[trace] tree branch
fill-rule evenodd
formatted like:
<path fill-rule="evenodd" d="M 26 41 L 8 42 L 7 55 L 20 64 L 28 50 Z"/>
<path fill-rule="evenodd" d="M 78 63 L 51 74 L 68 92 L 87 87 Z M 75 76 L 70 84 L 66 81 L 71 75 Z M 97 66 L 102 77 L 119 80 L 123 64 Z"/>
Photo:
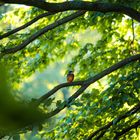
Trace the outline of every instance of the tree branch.
<path fill-rule="evenodd" d="M 140 120 L 139 120 L 132 125 L 122 130 L 121 132 L 117 132 L 115 138 L 114 136 L 114 140 L 118 140 L 118 138 L 127 132 L 134 128 L 137 128 L 140 124 Z"/>
<path fill-rule="evenodd" d="M 96 75 L 95 76 L 90 78 L 85 81 L 85 83 L 90 84 L 94 83 L 95 82 L 100 79 L 106 75 L 107 75 L 116 70 L 130 63 L 131 62 L 138 60 L 140 60 L 140 54 L 136 54 L 138 55 L 134 55 L 125 59 L 121 61 L 106 69 L 100 73 Z"/>
<path fill-rule="evenodd" d="M 96 140 L 99 140 L 102 136 L 103 138 L 103 134 L 104 135 L 106 131 L 105 130 L 101 132 L 100 135 L 99 134 L 96 138 Z"/>
<path fill-rule="evenodd" d="M 69 101 L 63 101 L 65 102 L 61 103 L 60 107 L 57 108 L 53 111 L 48 114 L 46 118 L 49 118 L 55 115 L 65 108 L 67 106 L 86 90 L 87 87 L 91 84 L 95 82 L 103 77 L 120 68 L 130 63 L 131 62 L 138 60 L 140 60 L 140 54 L 136 55 L 135 55 L 125 59 L 110 67 L 101 72 L 93 77 L 88 79 L 84 81 L 81 81 L 69 83 L 65 83 L 57 86 L 53 89 L 50 91 L 49 95 L 44 95 L 36 101 L 37 105 L 38 105 L 52 95 L 57 91 L 62 88 L 65 87 L 75 85 L 81 85 L 81 87 L 67 100 Z"/>
<path fill-rule="evenodd" d="M 103 135 L 107 130 L 108 129 L 114 124 L 113 122 L 114 122 L 116 123 L 115 124 L 119 122 L 120 120 L 124 119 L 129 116 L 134 114 L 138 111 L 140 110 L 140 103 L 139 103 L 136 105 L 130 110 L 123 115 L 120 116 L 116 118 L 112 121 L 110 122 L 106 125 L 100 128 L 91 134 L 87 139 L 88 140 L 90 140 L 100 132 L 103 131 Z"/>
<path fill-rule="evenodd" d="M 78 10 L 93 11 L 104 12 L 102 13 L 111 12 L 115 12 L 125 14 L 138 21 L 139 23 L 140 21 L 140 12 L 137 11 L 132 8 L 118 4 L 104 3 L 95 2 L 81 1 L 70 1 L 59 3 L 51 3 L 43 1 L 29 0 L 2 0 L 0 1 L 4 3 L 15 4 L 23 4 L 25 5 L 37 7 L 47 11 L 54 12 L 60 12 L 70 10 Z"/>
<path fill-rule="evenodd" d="M 84 82 L 85 81 L 75 81 L 77 82 L 67 83 L 63 83 L 59 85 L 58 85 L 48 92 L 39 98 L 37 102 L 38 102 L 38 104 L 42 103 L 43 101 L 47 99 L 52 95 L 58 91 L 60 89 L 65 87 L 74 86 L 82 86 Z"/>
<path fill-rule="evenodd" d="M 84 11 L 80 11 L 76 12 L 72 14 L 57 21 L 43 28 L 31 36 L 21 44 L 17 46 L 14 48 L 10 48 L 2 50 L 1 52 L 3 55 L 17 52 L 17 51 L 21 50 L 27 46 L 27 45 L 40 36 L 45 33 L 48 32 L 48 31 L 53 29 L 59 26 L 72 20 L 84 14 L 86 12 Z"/>
<path fill-rule="evenodd" d="M 69 98 L 68 99 L 68 100 L 63 102 L 62 104 L 61 102 L 61 105 L 51 112 L 46 115 L 46 119 L 48 119 L 56 115 L 57 114 L 66 107 L 69 106 L 70 106 L 71 103 L 82 93 L 83 93 L 88 86 L 89 85 L 85 85 L 81 87 Z"/>
<path fill-rule="evenodd" d="M 4 35 L 0 35 L 0 39 L 2 39 L 7 37 L 25 28 L 29 26 L 37 21 L 42 18 L 48 16 L 52 15 L 54 13 L 49 12 L 45 12 L 47 13 L 44 13 L 36 17 L 27 23 L 19 27 L 8 32 L 3 34 Z"/>
<path fill-rule="evenodd" d="M 140 54 L 138 54 L 133 56 L 132 56 L 121 61 L 108 68 L 96 75 L 86 80 L 82 81 L 77 81 L 70 83 L 63 83 L 59 85 L 58 85 L 48 92 L 41 97 L 37 100 L 38 104 L 42 103 L 43 101 L 47 99 L 57 91 L 62 88 L 72 86 L 78 86 L 78 85 L 80 86 L 89 85 L 95 82 L 105 76 L 118 69 L 134 61 L 139 60 L 140 60 Z"/>

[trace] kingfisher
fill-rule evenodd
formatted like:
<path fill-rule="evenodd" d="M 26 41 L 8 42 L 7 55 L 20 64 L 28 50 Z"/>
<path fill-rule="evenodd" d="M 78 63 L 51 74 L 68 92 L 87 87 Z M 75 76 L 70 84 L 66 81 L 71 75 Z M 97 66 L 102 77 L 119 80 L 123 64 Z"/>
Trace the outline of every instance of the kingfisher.
<path fill-rule="evenodd" d="M 69 71 L 67 75 L 67 82 L 70 83 L 74 80 L 74 75 L 73 71 Z"/>

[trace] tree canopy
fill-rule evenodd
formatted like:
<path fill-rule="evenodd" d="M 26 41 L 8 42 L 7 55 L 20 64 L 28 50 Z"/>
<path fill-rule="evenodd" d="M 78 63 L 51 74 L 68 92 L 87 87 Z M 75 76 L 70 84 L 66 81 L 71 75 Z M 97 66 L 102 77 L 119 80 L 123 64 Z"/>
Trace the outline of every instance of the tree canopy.
<path fill-rule="evenodd" d="M 140 0 L 131 1 L 120 0 L 82 1 L 64 1 L 58 0 L 54 1 L 36 0 L 0 0 L 0 9 L 1 13 L 0 20 L 0 61 L 1 65 L 0 70 L 0 80 L 2 84 L 0 86 L 0 138 L 7 136 L 14 139 L 22 139 L 21 135 L 30 132 L 39 139 L 56 140 L 66 139 L 67 140 L 82 140 L 101 139 L 105 140 L 110 139 L 138 139 L 140 136 L 140 85 L 140 12 Z M 37 71 L 42 71 L 51 64 L 62 60 L 69 57 L 70 61 L 67 66 L 66 73 L 70 70 L 74 70 L 75 76 L 74 82 L 68 83 L 62 83 L 56 86 L 51 90 L 47 91 L 44 95 L 26 102 L 14 94 L 20 91 L 19 86 L 25 78 L 27 78 Z M 71 95 L 67 100 L 57 100 L 54 107 L 54 99 L 57 99 L 57 91 L 61 90 L 69 87 L 73 87 Z M 63 117 L 59 118 L 54 126 L 48 129 L 49 120 L 55 120 L 54 116 L 58 115 L 64 108 L 69 108 Z"/>

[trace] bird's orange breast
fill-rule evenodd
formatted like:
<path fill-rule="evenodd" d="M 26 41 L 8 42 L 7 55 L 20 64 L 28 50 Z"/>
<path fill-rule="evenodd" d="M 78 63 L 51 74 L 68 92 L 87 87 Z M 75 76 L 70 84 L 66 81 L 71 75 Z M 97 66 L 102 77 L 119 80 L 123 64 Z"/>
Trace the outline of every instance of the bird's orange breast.
<path fill-rule="evenodd" d="M 68 74 L 67 77 L 67 82 L 69 82 L 69 83 L 73 81 L 74 79 L 74 74 Z"/>

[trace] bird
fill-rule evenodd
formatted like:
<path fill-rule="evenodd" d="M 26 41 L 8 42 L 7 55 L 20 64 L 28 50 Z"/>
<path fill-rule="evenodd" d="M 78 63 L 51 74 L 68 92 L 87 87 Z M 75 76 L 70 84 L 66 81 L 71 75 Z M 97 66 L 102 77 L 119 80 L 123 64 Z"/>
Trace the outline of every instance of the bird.
<path fill-rule="evenodd" d="M 74 75 L 73 71 L 69 71 L 67 75 L 67 82 L 70 83 L 74 80 Z"/>

